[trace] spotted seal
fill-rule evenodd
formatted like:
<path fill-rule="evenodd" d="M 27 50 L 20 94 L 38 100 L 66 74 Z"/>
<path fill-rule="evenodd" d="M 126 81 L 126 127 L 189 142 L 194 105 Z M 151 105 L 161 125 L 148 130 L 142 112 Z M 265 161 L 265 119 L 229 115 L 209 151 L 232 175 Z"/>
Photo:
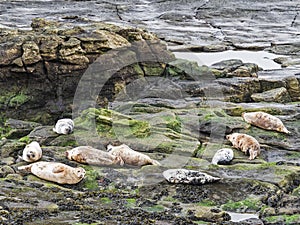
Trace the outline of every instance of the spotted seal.
<path fill-rule="evenodd" d="M 81 163 L 93 165 L 122 165 L 125 163 L 124 162 L 121 157 L 117 156 L 114 155 L 108 152 L 97 149 L 90 146 L 80 146 L 67 151 L 66 152 L 66 156 L 69 160 L 73 160 L 78 162 Z"/>
<path fill-rule="evenodd" d="M 136 151 L 132 149 L 128 146 L 124 144 L 117 146 L 113 146 L 109 144 L 107 147 L 107 151 L 109 152 L 113 155 L 121 157 L 124 162 L 125 163 L 129 165 L 140 166 L 146 165 L 149 164 L 155 165 L 159 165 L 161 164 L 157 161 L 152 159 L 148 156 L 142 153 Z"/>
<path fill-rule="evenodd" d="M 53 127 L 53 131 L 57 133 L 58 134 L 69 134 L 73 132 L 74 127 L 74 123 L 72 119 L 64 118 L 66 119 L 59 119 L 56 123 L 54 129 Z"/>
<path fill-rule="evenodd" d="M 42 161 L 38 162 L 32 163 L 31 164 L 24 166 L 17 167 L 19 171 L 25 171 L 30 172 L 40 178 L 46 180 L 54 182 L 61 184 L 75 184 L 81 181 L 84 177 L 86 172 L 83 168 L 79 167 L 77 168 L 71 167 L 62 163 L 54 162 L 49 162 Z"/>
<path fill-rule="evenodd" d="M 212 159 L 212 164 L 218 165 L 216 164 L 221 164 L 225 165 L 230 163 L 234 157 L 234 154 L 232 149 L 228 148 L 221 148 L 223 149 L 219 149 L 214 155 Z"/>
<path fill-rule="evenodd" d="M 259 111 L 257 112 L 247 112 L 249 113 L 244 112 L 242 115 L 242 117 L 246 122 L 258 127 L 268 130 L 272 130 L 288 134 L 290 133 L 284 125 L 282 121 L 278 118 L 270 114 L 263 112 Z"/>
<path fill-rule="evenodd" d="M 215 182 L 220 180 L 222 178 L 214 177 L 212 176 L 202 172 L 194 170 L 180 169 L 170 169 L 163 172 L 164 179 L 165 178 L 168 182 L 172 183 L 193 184 L 197 184 L 195 185 L 210 183 Z"/>
<path fill-rule="evenodd" d="M 21 159 L 27 162 L 34 162 L 39 160 L 42 156 L 42 150 L 38 142 L 34 141 L 27 145 L 26 145 L 24 149 L 23 150 Z"/>
<path fill-rule="evenodd" d="M 248 154 L 250 155 L 249 159 L 252 160 L 256 158 L 260 153 L 260 145 L 258 141 L 253 137 L 249 135 L 240 133 L 233 133 L 225 137 L 232 143 L 233 147 L 234 147 L 240 150 L 246 154 Z"/>

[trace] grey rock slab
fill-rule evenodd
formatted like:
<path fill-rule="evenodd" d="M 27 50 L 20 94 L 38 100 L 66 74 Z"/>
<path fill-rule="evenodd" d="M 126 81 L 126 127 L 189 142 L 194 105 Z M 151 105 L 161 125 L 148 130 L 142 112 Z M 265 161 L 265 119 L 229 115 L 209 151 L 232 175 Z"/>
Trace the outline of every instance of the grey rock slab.
<path fill-rule="evenodd" d="M 286 88 L 282 87 L 278 88 L 267 91 L 260 93 L 255 93 L 251 95 L 251 98 L 256 102 L 273 102 L 284 103 L 291 102 L 291 98 Z"/>
<path fill-rule="evenodd" d="M 296 1 L 281 0 L 255 1 L 247 2 L 240 0 L 225 1 L 213 0 L 207 1 L 203 0 L 199 1 L 187 0 L 174 1 L 162 0 L 147 1 L 141 0 L 119 0 L 112 2 L 91 0 L 93 1 L 80 1 L 62 2 L 57 0 L 53 1 L 38 1 L 32 1 L 30 5 L 23 1 L 16 2 L 6 1 L 0 3 L 1 12 L 0 21 L 1 25 L 7 27 L 16 27 L 24 29 L 29 29 L 31 19 L 35 17 L 44 17 L 54 19 L 67 20 L 77 25 L 84 24 L 84 20 L 80 20 L 80 16 L 89 19 L 111 22 L 116 24 L 142 27 L 158 34 L 161 38 L 177 43 L 193 44 L 198 46 L 221 45 L 223 44 L 232 45 L 238 48 L 244 48 L 253 49 L 270 47 L 275 51 L 284 52 L 289 47 L 287 52 L 291 52 L 295 47 L 295 41 L 299 32 L 299 17 L 297 13 L 300 9 Z M 272 42 L 277 44 L 271 46 Z"/>

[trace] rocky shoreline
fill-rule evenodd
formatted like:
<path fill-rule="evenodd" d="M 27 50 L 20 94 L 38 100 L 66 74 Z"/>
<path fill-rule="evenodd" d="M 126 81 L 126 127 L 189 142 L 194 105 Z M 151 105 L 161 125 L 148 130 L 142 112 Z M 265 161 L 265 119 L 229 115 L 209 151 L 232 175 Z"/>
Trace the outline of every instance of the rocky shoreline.
<path fill-rule="evenodd" d="M 277 59 L 284 68 L 280 70 L 263 70 L 255 64 L 235 59 L 222 61 L 211 66 L 199 66 L 194 62 L 178 59 L 168 49 L 203 51 L 220 51 L 220 43 L 213 42 L 209 45 L 192 47 L 184 40 L 184 46 L 170 40 L 168 46 L 155 35 L 141 29 L 119 26 L 77 18 L 75 23 L 48 20 L 35 18 L 28 30 L 0 28 L 0 109 L 0 149 L 1 153 L 0 170 L 0 224 L 204 224 L 300 224 L 300 179 L 299 124 L 300 72 L 297 66 L 297 43 L 273 44 L 262 49 L 289 55 L 284 59 Z M 124 143 L 160 162 L 162 166 L 129 167 L 105 167 L 85 165 L 69 161 L 65 156 L 65 151 L 80 145 L 90 145 L 101 150 L 109 143 L 117 144 Z M 87 172 L 85 179 L 75 185 L 58 185 L 18 171 L 17 167 L 28 163 L 16 161 L 24 147 L 31 141 L 39 142 L 43 150 L 42 160 L 61 162 L 75 167 L 83 166 Z M 234 149 L 235 157 L 230 165 L 211 165 L 211 159 L 218 149 L 231 146 L 224 136 L 233 132 L 241 132 L 254 136 L 262 146 L 262 152 L 259 158 L 251 161 L 241 152 Z M 220 182 L 202 185 L 169 184 L 162 176 L 163 171 L 172 168 L 184 168 L 198 170 L 222 178 Z M 278 116 L 292 133 L 284 134 L 249 126 L 241 117 L 242 112 L 263 111 Z M 72 135 L 57 135 L 52 129 L 57 119 L 63 117 L 73 118 L 76 126 Z M 260 36 L 245 42 L 236 40 L 231 47 L 257 49 Z M 213 9 L 214 0 L 196 9 L 196 17 L 200 20 Z M 239 222 L 234 219 L 233 213 L 240 215 L 250 214 L 249 218 Z M 117 5 L 117 12 L 124 20 L 127 9 Z M 293 34 L 293 29 L 300 25 L 296 17 L 288 33 Z M 157 18 L 172 20 L 172 14 L 166 13 Z"/>

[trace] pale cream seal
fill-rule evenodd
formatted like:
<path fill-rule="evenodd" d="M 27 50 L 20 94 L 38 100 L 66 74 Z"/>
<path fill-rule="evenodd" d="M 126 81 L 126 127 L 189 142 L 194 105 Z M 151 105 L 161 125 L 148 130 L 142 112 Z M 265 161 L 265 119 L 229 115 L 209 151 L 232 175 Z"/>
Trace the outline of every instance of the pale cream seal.
<path fill-rule="evenodd" d="M 124 144 L 117 146 L 113 146 L 109 144 L 107 147 L 108 152 L 109 152 L 113 155 L 121 157 L 124 162 L 125 163 L 129 165 L 140 166 L 146 165 L 149 164 L 155 165 L 159 165 L 161 164 L 157 161 L 152 159 L 148 156 L 142 153 L 136 151 L 132 149 L 128 146 Z"/>
<path fill-rule="evenodd" d="M 71 167 L 65 164 L 56 162 L 51 162 L 39 161 L 41 162 L 36 162 L 25 166 L 21 166 L 17 169 L 21 171 L 26 171 L 30 172 L 38 177 L 43 179 L 61 184 L 75 184 L 81 181 L 84 177 L 86 172 L 83 168 L 79 167 L 77 168 Z"/>
<path fill-rule="evenodd" d="M 124 163 L 121 157 L 112 154 L 108 152 L 97 149 L 90 146 L 80 146 L 67 151 L 66 152 L 66 156 L 69 160 L 73 160 L 78 162 L 81 163 L 93 165 L 123 165 Z"/>
<path fill-rule="evenodd" d="M 290 133 L 284 125 L 282 121 L 278 118 L 270 114 L 263 112 L 259 111 L 257 112 L 253 112 L 243 113 L 242 116 L 243 118 L 246 122 L 258 127 L 268 130 L 272 130 L 289 134 Z"/>

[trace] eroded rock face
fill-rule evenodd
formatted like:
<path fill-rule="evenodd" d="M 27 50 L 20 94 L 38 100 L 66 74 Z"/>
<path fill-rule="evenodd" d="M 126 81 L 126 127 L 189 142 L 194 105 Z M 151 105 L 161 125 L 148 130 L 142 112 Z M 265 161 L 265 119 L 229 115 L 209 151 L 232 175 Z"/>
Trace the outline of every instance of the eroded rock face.
<path fill-rule="evenodd" d="M 7 29 L 1 29 L 1 35 L 0 42 L 1 46 L 0 75 L 0 90 L 1 97 L 0 102 L 1 108 L 6 114 L 20 119 L 25 118 L 45 123 L 51 118 L 60 116 L 61 114 L 70 112 L 73 98 L 78 83 L 81 77 L 90 64 L 99 56 L 112 49 L 118 49 L 124 47 L 130 47 L 132 42 L 137 41 L 142 42 L 138 45 L 143 45 L 144 54 L 155 54 L 158 52 L 165 52 L 166 60 L 173 58 L 171 52 L 166 52 L 166 48 L 155 36 L 140 29 L 124 28 L 102 23 L 86 22 L 85 26 L 80 27 L 70 24 L 44 20 L 45 19 L 34 19 L 32 23 L 32 30 L 24 31 L 14 31 Z M 142 76 L 146 74 L 153 75 L 161 75 L 154 71 L 149 71 L 145 68 L 150 67 L 145 63 L 140 66 L 137 60 L 135 70 L 140 71 Z M 122 77 L 122 74 L 130 73 L 127 68 L 120 68 L 120 71 L 116 71 L 115 77 Z M 163 72 L 163 63 L 155 65 Z M 147 46 L 151 40 L 154 47 Z M 132 57 L 138 57 L 134 51 Z"/>

